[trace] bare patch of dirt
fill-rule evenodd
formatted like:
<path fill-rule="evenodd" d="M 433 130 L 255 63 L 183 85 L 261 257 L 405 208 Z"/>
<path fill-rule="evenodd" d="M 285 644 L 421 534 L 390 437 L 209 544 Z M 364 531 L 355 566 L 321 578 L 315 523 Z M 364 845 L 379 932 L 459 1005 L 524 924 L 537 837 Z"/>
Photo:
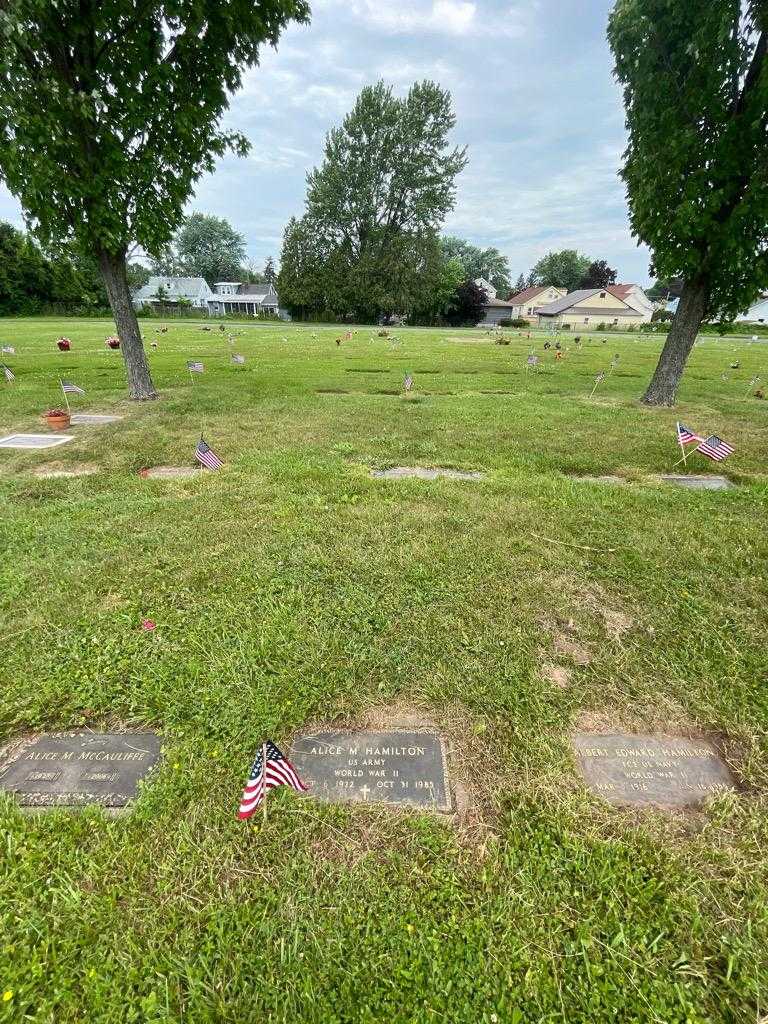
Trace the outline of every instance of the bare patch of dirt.
<path fill-rule="evenodd" d="M 572 671 L 566 667 L 552 663 L 545 663 L 542 667 L 542 677 L 547 681 L 557 688 L 566 689 L 570 686 L 572 678 Z"/>
<path fill-rule="evenodd" d="M 591 654 L 579 643 L 563 633 L 555 633 L 552 643 L 553 649 L 558 656 L 568 658 L 578 666 L 586 666 L 590 664 L 592 660 Z"/>

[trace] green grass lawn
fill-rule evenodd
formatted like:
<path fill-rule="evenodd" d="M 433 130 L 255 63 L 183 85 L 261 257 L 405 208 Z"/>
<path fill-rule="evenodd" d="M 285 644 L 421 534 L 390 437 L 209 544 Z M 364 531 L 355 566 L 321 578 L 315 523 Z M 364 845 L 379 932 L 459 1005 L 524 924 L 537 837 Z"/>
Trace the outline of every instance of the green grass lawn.
<path fill-rule="evenodd" d="M 63 375 L 87 390 L 72 406 L 126 416 L 112 427 L 72 429 L 77 439 L 52 453 L 0 451 L 0 638 L 0 742 L 39 730 L 150 726 L 165 736 L 164 764 L 129 814 L 111 818 L 98 809 L 30 816 L 0 797 L 0 1022 L 300 1022 L 304 1024 L 602 1022 L 759 1022 L 768 1012 L 766 537 L 768 404 L 746 394 L 752 376 L 768 381 L 768 345 L 705 339 L 695 348 L 675 410 L 650 410 L 637 404 L 658 356 L 659 340 L 593 336 L 557 364 L 539 336 L 498 346 L 482 331 L 397 330 L 398 348 L 365 327 L 337 348 L 338 329 L 282 325 L 235 328 L 245 367 L 231 366 L 225 336 L 173 323 L 150 358 L 161 401 L 139 405 L 126 402 L 121 355 L 104 350 L 107 322 L 17 320 L 0 323 L 16 383 L 0 386 L 0 430 L 40 430 L 39 412 L 62 401 L 56 380 Z M 265 735 L 282 744 L 307 723 L 353 723 L 407 711 L 439 724 L 452 740 L 451 769 L 473 798 L 459 825 L 425 814 L 322 804 L 281 789 L 271 797 L 268 822 L 239 823 L 234 816 L 249 762 Z M 568 737 L 577 726 L 709 735 L 720 744 L 744 789 L 686 814 L 613 809 L 589 794 L 577 774 Z M 657 483 L 677 459 L 676 418 L 695 430 L 718 433 L 737 449 L 724 467 L 693 458 L 690 469 L 728 474 L 740 486 L 726 493 L 697 493 Z M 142 466 L 190 464 L 200 429 L 227 467 L 190 481 L 141 480 Z M 372 480 L 370 470 L 396 465 L 443 466 L 484 472 L 481 482 Z M 76 479 L 40 479 L 36 467 L 98 466 L 97 474 Z M 619 366 L 589 400 L 594 377 L 616 352 Z M 619 474 L 626 486 L 579 482 L 584 475 Z M 530 344 L 544 358 L 540 374 L 525 374 Z M 184 362 L 203 359 L 206 373 L 191 382 Z M 413 398 L 400 394 L 406 370 L 416 377 Z M 54 350 L 59 333 L 73 338 L 71 354 Z M 138 628 L 144 615 L 159 623 L 153 634 Z"/>

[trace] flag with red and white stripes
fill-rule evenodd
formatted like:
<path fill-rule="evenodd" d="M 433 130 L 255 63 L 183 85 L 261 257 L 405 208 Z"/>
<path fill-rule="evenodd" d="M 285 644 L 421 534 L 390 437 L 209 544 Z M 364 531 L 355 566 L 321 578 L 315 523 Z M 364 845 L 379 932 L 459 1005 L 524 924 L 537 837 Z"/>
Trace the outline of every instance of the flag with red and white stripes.
<path fill-rule="evenodd" d="M 282 753 L 272 741 L 267 740 L 259 750 L 254 761 L 243 792 L 237 818 L 244 820 L 249 819 L 259 806 L 267 791 L 286 784 L 298 792 L 306 792 L 308 788 L 299 777 L 290 761 L 286 759 Z"/>
<path fill-rule="evenodd" d="M 195 454 L 196 459 L 204 467 L 210 470 L 217 470 L 223 467 L 224 463 L 208 445 L 205 441 L 201 438 L 196 447 Z"/>
<path fill-rule="evenodd" d="M 704 438 L 690 430 L 678 421 L 677 424 L 677 431 L 678 443 L 682 446 L 686 444 L 703 442 Z"/>
<path fill-rule="evenodd" d="M 734 448 L 715 435 L 709 435 L 696 450 L 702 454 L 715 461 L 723 461 L 734 452 Z"/>

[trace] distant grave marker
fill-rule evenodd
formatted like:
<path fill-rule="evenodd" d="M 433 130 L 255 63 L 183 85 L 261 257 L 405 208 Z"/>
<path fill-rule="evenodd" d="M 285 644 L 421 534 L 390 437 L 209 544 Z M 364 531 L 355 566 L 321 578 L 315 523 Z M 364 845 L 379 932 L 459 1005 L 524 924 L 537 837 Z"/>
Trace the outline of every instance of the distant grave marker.
<path fill-rule="evenodd" d="M 72 435 L 59 434 L 55 435 L 41 434 L 12 434 L 0 439 L 0 448 L 11 449 L 46 449 L 56 447 L 75 439 Z"/>
<path fill-rule="evenodd" d="M 22 743 L 0 767 L 0 790 L 13 794 L 22 806 L 46 808 L 66 806 L 73 807 L 94 804 L 115 808 L 123 807 L 136 797 L 139 783 L 159 761 L 161 741 L 157 733 L 72 733 L 42 736 L 30 742 Z"/>
<path fill-rule="evenodd" d="M 76 425 L 99 425 L 106 424 L 122 420 L 124 418 L 118 415 L 96 414 L 73 414 L 71 417 L 71 424 Z"/>
<path fill-rule="evenodd" d="M 311 795 L 333 802 L 385 803 L 451 812 L 451 799 L 448 781 L 445 745 L 441 737 L 434 732 L 414 730 L 394 730 L 383 732 L 323 731 L 296 736 L 291 748 L 290 758 L 303 781 L 309 786 Z"/>
<path fill-rule="evenodd" d="M 372 477 L 383 479 L 400 479 L 412 477 L 420 479 L 433 480 L 442 477 L 452 479 L 477 481 L 484 479 L 484 474 L 479 472 L 469 472 L 443 468 L 407 467 L 394 467 L 386 470 L 372 470 Z"/>
<path fill-rule="evenodd" d="M 664 482 L 677 486 L 689 489 L 700 490 L 724 490 L 733 488 L 734 486 L 730 480 L 724 476 L 710 475 L 681 475 L 672 474 L 668 475 L 662 475 L 660 479 Z"/>
<path fill-rule="evenodd" d="M 159 466 L 141 470 L 140 474 L 143 478 L 164 479 L 184 479 L 200 477 L 205 473 L 201 466 L 196 467 L 188 466 L 183 467 L 167 466 Z"/>
<path fill-rule="evenodd" d="M 584 778 L 592 790 L 612 804 L 693 806 L 709 795 L 735 789 L 732 776 L 712 745 L 706 741 L 660 735 L 600 734 L 578 733 L 573 737 L 573 746 Z"/>

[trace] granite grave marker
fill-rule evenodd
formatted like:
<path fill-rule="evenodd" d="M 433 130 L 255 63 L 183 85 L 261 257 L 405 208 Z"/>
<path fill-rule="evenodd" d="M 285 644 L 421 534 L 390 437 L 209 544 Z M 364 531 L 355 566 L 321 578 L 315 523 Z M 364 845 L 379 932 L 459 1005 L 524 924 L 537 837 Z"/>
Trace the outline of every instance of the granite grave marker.
<path fill-rule="evenodd" d="M 709 795 L 734 789 L 733 779 L 728 769 L 710 743 L 704 740 L 657 735 L 601 734 L 577 733 L 572 741 L 582 773 L 591 789 L 611 803 L 638 805 L 651 804 L 681 807 L 695 805 Z"/>
<path fill-rule="evenodd" d="M 161 739 L 156 733 L 73 733 L 45 735 L 19 745 L 0 766 L 0 789 L 13 794 L 23 806 L 38 807 L 77 806 L 96 804 L 113 808 L 123 807 L 136 797 L 139 783 L 160 760 Z"/>
<path fill-rule="evenodd" d="M 370 731 L 323 731 L 300 735 L 294 739 L 289 756 L 301 778 L 310 788 L 310 793 L 321 799 L 337 802 L 387 803 L 450 812 L 451 802 L 444 741 L 436 732 L 415 730 L 393 730 L 384 732 Z"/>

